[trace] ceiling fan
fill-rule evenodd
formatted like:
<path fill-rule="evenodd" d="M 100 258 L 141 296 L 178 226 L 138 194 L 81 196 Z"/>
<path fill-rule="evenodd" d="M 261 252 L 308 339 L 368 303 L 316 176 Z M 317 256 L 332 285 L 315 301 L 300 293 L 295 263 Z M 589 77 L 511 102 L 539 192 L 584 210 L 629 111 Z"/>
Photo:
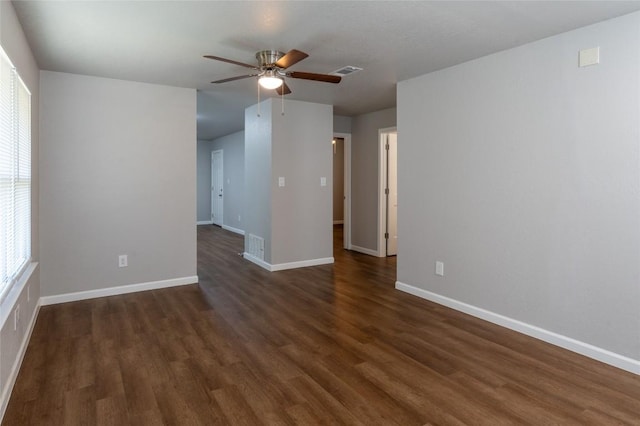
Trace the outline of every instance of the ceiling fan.
<path fill-rule="evenodd" d="M 332 83 L 339 83 L 342 77 L 338 76 L 298 71 L 284 71 L 288 68 L 306 58 L 308 54 L 298 50 L 293 49 L 286 53 L 274 50 L 263 50 L 256 53 L 256 58 L 259 65 L 252 65 L 225 58 L 209 55 L 203 57 L 233 64 L 256 70 L 256 73 L 244 75 L 214 81 L 211 83 L 223 83 L 253 77 L 257 77 L 260 85 L 266 89 L 275 89 L 278 95 L 285 95 L 291 93 L 290 89 L 284 81 L 285 77 L 309 80 Z"/>

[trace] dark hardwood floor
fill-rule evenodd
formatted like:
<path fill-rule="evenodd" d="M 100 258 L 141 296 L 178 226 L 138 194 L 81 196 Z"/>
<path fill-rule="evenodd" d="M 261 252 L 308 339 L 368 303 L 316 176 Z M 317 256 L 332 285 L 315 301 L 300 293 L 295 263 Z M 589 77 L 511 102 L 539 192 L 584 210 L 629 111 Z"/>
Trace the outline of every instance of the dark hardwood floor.
<path fill-rule="evenodd" d="M 213 226 L 199 226 L 198 231 L 198 271 L 200 284 L 42 307 L 2 425 L 305 425 L 328 424 L 367 425 L 515 425 L 589 425 L 640 424 L 640 377 L 395 290 L 395 258 L 381 259 L 342 250 L 336 240 L 335 265 L 269 273 L 239 257 L 243 238 Z"/>

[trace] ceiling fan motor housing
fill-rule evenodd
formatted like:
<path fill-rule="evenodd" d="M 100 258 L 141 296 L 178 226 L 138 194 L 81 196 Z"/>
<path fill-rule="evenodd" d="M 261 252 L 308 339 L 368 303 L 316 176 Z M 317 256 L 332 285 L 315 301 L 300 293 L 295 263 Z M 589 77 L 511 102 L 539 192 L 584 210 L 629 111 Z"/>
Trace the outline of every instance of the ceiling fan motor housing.
<path fill-rule="evenodd" d="M 264 50 L 256 53 L 256 59 L 258 60 L 260 67 L 275 67 L 275 63 L 282 57 L 284 56 L 284 53 L 279 51 L 273 50 Z"/>

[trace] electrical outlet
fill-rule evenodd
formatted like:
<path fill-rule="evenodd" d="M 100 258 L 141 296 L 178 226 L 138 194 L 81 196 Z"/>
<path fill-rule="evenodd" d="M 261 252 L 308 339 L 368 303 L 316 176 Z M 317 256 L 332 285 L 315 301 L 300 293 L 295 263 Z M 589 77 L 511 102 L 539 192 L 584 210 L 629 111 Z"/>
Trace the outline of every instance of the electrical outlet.
<path fill-rule="evenodd" d="M 238 215 L 238 222 L 241 222 L 241 215 Z"/>
<path fill-rule="evenodd" d="M 443 262 L 439 261 L 436 261 L 435 266 L 435 274 L 439 276 L 444 276 L 444 266 Z"/>
<path fill-rule="evenodd" d="M 19 322 L 20 310 L 20 305 L 18 304 L 15 309 L 14 312 L 14 331 L 16 331 L 18 327 Z"/>
<path fill-rule="evenodd" d="M 129 266 L 128 265 L 128 257 L 125 253 L 124 255 L 119 255 L 118 260 L 118 265 L 120 268 Z"/>

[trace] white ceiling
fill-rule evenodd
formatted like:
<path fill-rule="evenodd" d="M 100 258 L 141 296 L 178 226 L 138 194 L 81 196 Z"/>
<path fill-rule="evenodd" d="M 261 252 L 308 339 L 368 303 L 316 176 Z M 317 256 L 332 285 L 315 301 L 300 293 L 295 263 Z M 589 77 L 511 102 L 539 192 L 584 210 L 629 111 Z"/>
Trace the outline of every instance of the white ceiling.
<path fill-rule="evenodd" d="M 210 139 L 241 130 L 244 123 L 244 108 L 257 102 L 256 83 L 252 78 L 213 86 L 209 81 L 245 74 L 248 68 L 202 58 L 205 53 L 254 64 L 254 52 L 265 49 L 287 51 L 294 48 L 308 53 L 309 57 L 289 69 L 326 74 L 346 65 L 362 67 L 363 71 L 344 78 L 339 85 L 292 79 L 286 81 L 294 93 L 287 98 L 331 104 L 338 115 L 356 115 L 395 106 L 395 86 L 397 82 L 519 45 L 640 9 L 639 1 L 577 1 L 555 2 L 499 1 L 495 2 L 305 1 L 270 2 L 265 1 L 13 1 L 17 13 L 41 69 L 192 88 L 198 89 L 198 138 Z"/>

